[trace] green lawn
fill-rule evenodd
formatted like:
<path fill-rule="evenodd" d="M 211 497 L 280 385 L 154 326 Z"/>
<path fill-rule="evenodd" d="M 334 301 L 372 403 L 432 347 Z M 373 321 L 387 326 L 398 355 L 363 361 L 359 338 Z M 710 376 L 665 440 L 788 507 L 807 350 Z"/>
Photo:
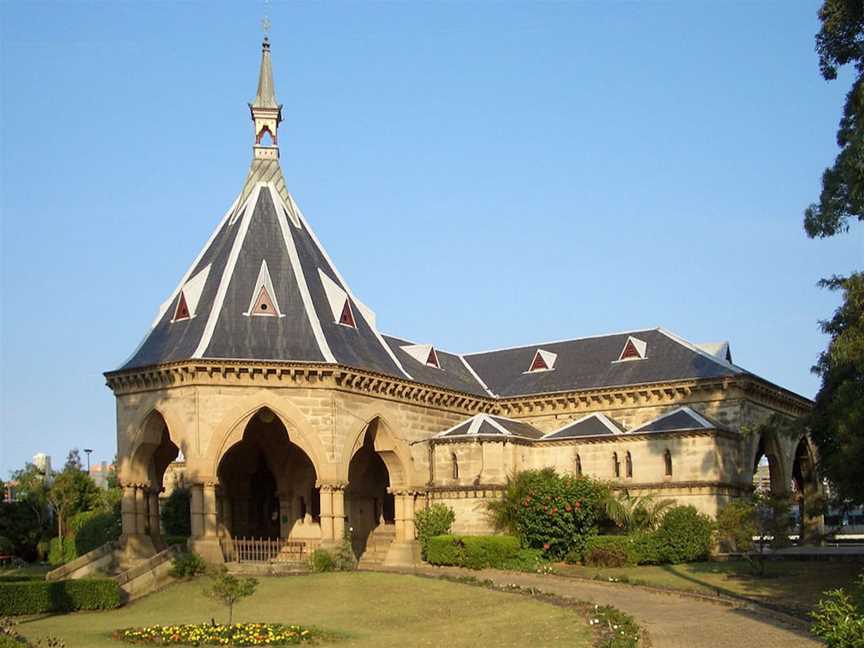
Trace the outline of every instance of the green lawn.
<path fill-rule="evenodd" d="M 864 566 L 859 563 L 816 561 L 766 561 L 766 577 L 755 577 L 745 561 L 706 562 L 676 565 L 646 566 L 619 568 L 599 568 L 561 564 L 555 566 L 557 574 L 595 578 L 626 578 L 644 585 L 713 594 L 719 592 L 737 594 L 799 610 L 810 610 L 820 598 L 822 592 L 829 589 L 851 585 Z"/>
<path fill-rule="evenodd" d="M 592 645 L 589 628 L 578 612 L 516 595 L 492 591 L 477 587 L 412 576 L 375 573 L 346 573 L 259 579 L 258 593 L 235 608 L 235 622 L 262 621 L 313 625 L 348 636 L 332 645 L 356 647 L 444 646 L 454 648 L 494 645 L 498 648 L 537 646 L 580 648 Z M 108 638 L 113 629 L 131 626 L 209 621 L 212 616 L 222 622 L 227 620 L 226 610 L 201 594 L 203 580 L 177 584 L 120 609 L 104 612 L 85 612 L 24 620 L 17 629 L 32 639 L 52 635 L 65 640 L 67 648 L 117 647 L 124 645 Z"/>

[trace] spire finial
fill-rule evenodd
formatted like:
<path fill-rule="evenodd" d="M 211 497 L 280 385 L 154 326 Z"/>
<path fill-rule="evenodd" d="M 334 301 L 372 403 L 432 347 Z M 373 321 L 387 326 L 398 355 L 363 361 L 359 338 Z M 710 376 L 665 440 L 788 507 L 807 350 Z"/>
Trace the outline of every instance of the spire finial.
<path fill-rule="evenodd" d="M 262 54 L 256 98 L 249 104 L 255 131 L 255 143 L 254 150 L 256 159 L 278 159 L 277 136 L 277 129 L 282 119 L 281 112 L 282 107 L 276 99 L 272 71 L 270 52 L 269 33 L 271 25 L 270 21 L 266 14 L 266 1 L 265 4 L 265 15 L 261 22 L 264 35 L 262 46 Z M 272 141 L 269 146 L 261 143 L 267 133 Z"/>

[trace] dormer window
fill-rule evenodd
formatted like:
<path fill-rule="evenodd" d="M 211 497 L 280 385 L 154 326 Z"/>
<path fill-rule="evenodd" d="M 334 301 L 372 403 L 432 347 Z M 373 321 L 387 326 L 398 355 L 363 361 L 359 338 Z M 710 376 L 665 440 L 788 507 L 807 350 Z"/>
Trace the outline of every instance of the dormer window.
<path fill-rule="evenodd" d="M 441 369 L 437 353 L 433 346 L 428 344 L 403 345 L 401 349 L 419 362 L 433 368 Z"/>
<path fill-rule="evenodd" d="M 338 323 L 341 325 L 348 326 L 352 328 L 356 328 L 356 325 L 352 309 L 351 308 L 350 302 L 346 297 Z"/>
<path fill-rule="evenodd" d="M 538 349 L 535 354 L 527 372 L 531 372 L 548 371 L 554 369 L 555 362 L 557 358 L 557 354 L 540 349 Z"/>
<path fill-rule="evenodd" d="M 646 342 L 637 338 L 629 336 L 621 352 L 617 361 L 620 362 L 634 360 L 641 360 L 646 358 L 647 346 Z"/>
<path fill-rule="evenodd" d="M 182 291 L 181 291 L 175 312 L 173 319 L 173 321 L 185 320 L 190 318 L 190 312 L 184 295 Z"/>
<path fill-rule="evenodd" d="M 197 307 L 211 266 L 208 264 L 184 284 L 180 291 L 172 320 L 174 322 L 193 319 L 196 315 Z"/>
<path fill-rule="evenodd" d="M 267 265 L 266 260 L 262 259 L 262 261 L 257 278 L 252 291 L 248 309 L 244 314 L 245 316 L 256 317 L 283 317 L 280 310 L 272 280 Z"/>
<path fill-rule="evenodd" d="M 337 324 L 355 329 L 357 328 L 356 317 L 348 293 L 333 279 L 319 268 L 319 274 L 331 311 L 333 317 L 333 321 Z"/>

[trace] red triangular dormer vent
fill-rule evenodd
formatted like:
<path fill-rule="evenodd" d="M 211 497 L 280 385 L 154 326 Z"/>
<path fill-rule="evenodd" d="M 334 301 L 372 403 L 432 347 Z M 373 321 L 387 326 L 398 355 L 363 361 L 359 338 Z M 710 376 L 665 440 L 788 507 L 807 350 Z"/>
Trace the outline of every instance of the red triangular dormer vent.
<path fill-rule="evenodd" d="M 428 355 L 426 362 L 427 365 L 437 368 L 440 368 L 436 352 L 435 352 L 434 348 L 431 348 Z"/>
<path fill-rule="evenodd" d="M 353 314 L 350 303 L 346 298 L 339 320 L 339 324 L 356 328 L 355 320 Z"/>
<path fill-rule="evenodd" d="M 251 312 L 251 315 L 256 316 L 265 316 L 274 317 L 278 315 L 277 310 L 265 286 L 262 286 L 257 297 Z"/>
<path fill-rule="evenodd" d="M 646 355 L 647 346 L 646 342 L 634 337 L 628 337 L 624 347 L 617 361 L 638 360 L 645 359 Z"/>
<path fill-rule="evenodd" d="M 181 290 L 180 295 L 175 312 L 173 320 L 175 321 L 189 319 L 190 317 L 190 312 L 184 294 Z"/>
<path fill-rule="evenodd" d="M 549 368 L 545 361 L 539 352 L 536 353 L 529 371 L 535 371 L 546 370 Z"/>

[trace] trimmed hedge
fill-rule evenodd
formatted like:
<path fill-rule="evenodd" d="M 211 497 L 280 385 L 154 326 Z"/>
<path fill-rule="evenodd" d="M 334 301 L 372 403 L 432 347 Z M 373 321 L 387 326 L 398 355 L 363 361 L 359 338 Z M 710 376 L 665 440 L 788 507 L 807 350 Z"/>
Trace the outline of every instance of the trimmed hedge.
<path fill-rule="evenodd" d="M 14 615 L 82 610 L 107 609 L 118 607 L 121 603 L 121 591 L 119 585 L 112 579 L 82 579 L 50 582 L 46 581 L 14 582 L 0 582 L 0 615 Z"/>
<path fill-rule="evenodd" d="M 713 525 L 711 519 L 707 516 L 698 512 L 694 506 L 676 506 L 665 514 L 659 527 L 653 534 L 662 561 L 675 564 L 696 561 L 705 559 L 709 556 L 711 544 Z"/>
<path fill-rule="evenodd" d="M 459 566 L 474 569 L 480 569 L 488 567 L 497 568 L 503 568 L 514 561 L 522 559 L 520 543 L 518 537 L 498 535 L 494 536 L 464 536 L 444 535 L 430 538 L 428 542 L 427 553 L 427 560 L 430 564 Z"/>
<path fill-rule="evenodd" d="M 636 565 L 640 560 L 639 547 L 634 536 L 620 535 L 607 535 L 605 536 L 595 536 L 587 538 L 583 556 L 583 560 L 586 565 L 602 567 L 620 567 Z"/>

